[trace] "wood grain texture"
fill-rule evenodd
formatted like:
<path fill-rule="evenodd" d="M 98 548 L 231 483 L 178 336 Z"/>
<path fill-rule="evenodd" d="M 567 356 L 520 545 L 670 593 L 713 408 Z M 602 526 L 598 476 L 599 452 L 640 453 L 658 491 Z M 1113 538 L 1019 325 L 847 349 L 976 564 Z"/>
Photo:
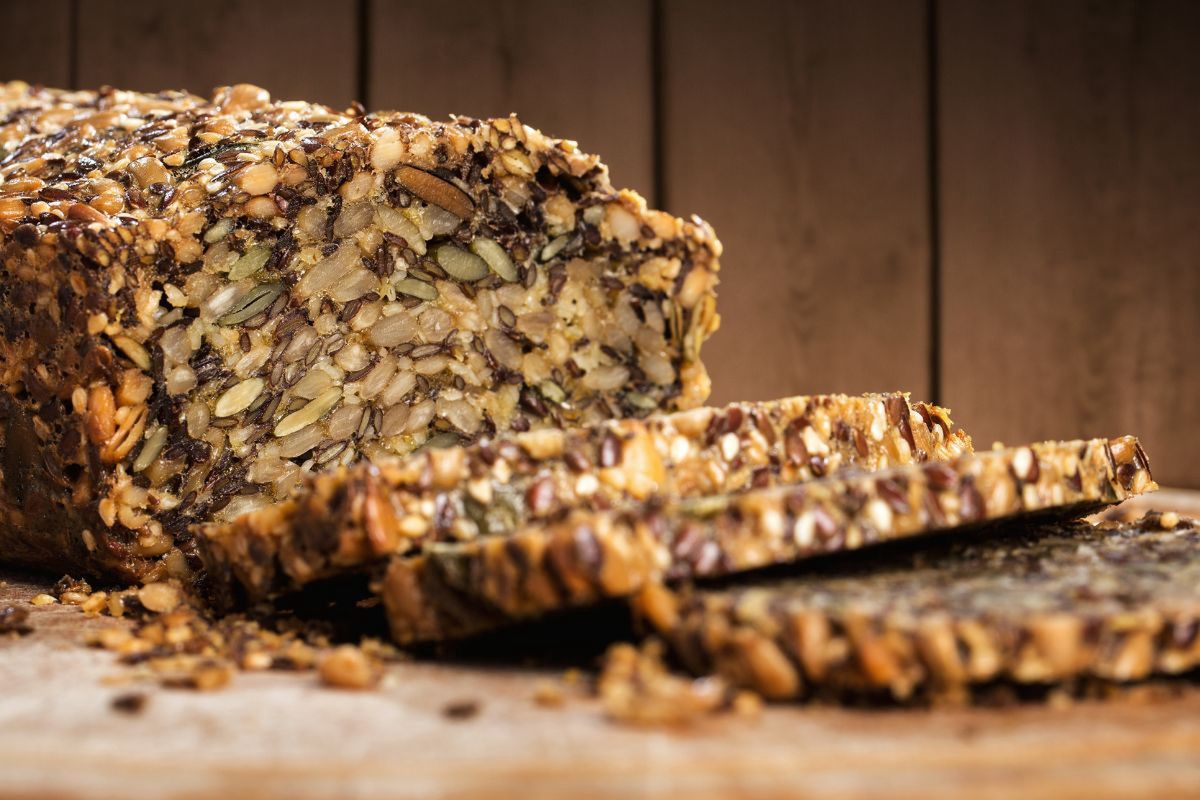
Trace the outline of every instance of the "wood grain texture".
<path fill-rule="evenodd" d="M 215 86 L 250 82 L 267 88 L 274 97 L 322 102 L 342 108 L 355 99 L 357 51 L 355 3 L 333 3 L 320 0 L 213 0 L 200 4 L 163 3 L 156 0 L 86 0 L 79 4 L 79 84 L 87 89 L 107 84 L 126 89 L 155 91 L 166 88 L 183 88 L 207 97 Z"/>
<path fill-rule="evenodd" d="M 224 691 L 197 693 L 114 681 L 131 673 L 106 653 L 81 646 L 88 631 L 122 622 L 106 618 L 90 620 L 73 607 L 32 608 L 32 635 L 0 642 L 0 798 L 111 798 L 181 800 L 204 797 L 305 798 L 389 797 L 570 798 L 842 797 L 937 800 L 941 798 L 1178 798 L 1200 791 L 1200 688 L 1178 694 L 1080 703 L 1072 706 L 922 711 L 770 707 L 758 719 L 712 718 L 682 730 L 627 728 L 608 722 L 595 701 L 569 689 L 563 708 L 541 708 L 532 700 L 539 682 L 558 679 L 556 673 L 527 668 L 424 663 L 394 664 L 381 690 L 361 693 L 321 689 L 311 674 L 242 674 Z M 0 572 L 0 607 L 23 604 L 49 584 Z M 112 710 L 112 699 L 133 690 L 148 697 L 144 712 L 132 716 Z M 479 716 L 458 722 L 443 715 L 447 703 L 479 700 Z"/>
<path fill-rule="evenodd" d="M 463 0 L 453 3 L 412 3 L 389 0 L 371 0 L 369 20 L 371 106 L 420 112 L 438 119 L 452 113 L 481 117 L 518 112 L 522 121 L 553 135 L 577 140 L 586 152 L 599 153 L 610 167 L 615 185 L 633 188 L 653 201 L 653 114 L 650 0 L 614 0 L 602 3 L 566 3 L 555 0 Z"/>
<path fill-rule="evenodd" d="M 39 2 L 24 2 L 17 0 L 0 0 L 0 82 L 19 80 L 56 87 L 67 87 L 71 78 L 69 73 L 70 55 L 69 17 L 71 4 L 69 0 L 43 0 Z"/>
<path fill-rule="evenodd" d="M 904 388 L 924 397 L 929 389 L 929 232 L 927 183 L 926 18 L 923 2 L 836 3 L 819 0 L 722 2 L 667 0 L 664 12 L 664 169 L 667 205 L 676 213 L 698 213 L 714 225 L 725 246 L 719 300 L 723 328 L 704 350 L 714 381 L 713 402 L 773 397 L 804 392 L 862 391 Z"/>
<path fill-rule="evenodd" d="M 1092 3 L 994 3 L 982 0 L 940 4 L 940 73 L 944 392 L 942 397 L 979 443 L 1135 432 L 1143 438 L 1159 483 L 1200 487 L 1200 369 L 1200 157 L 1200 79 L 1195 42 L 1200 41 L 1200 5 L 1188 2 Z"/>

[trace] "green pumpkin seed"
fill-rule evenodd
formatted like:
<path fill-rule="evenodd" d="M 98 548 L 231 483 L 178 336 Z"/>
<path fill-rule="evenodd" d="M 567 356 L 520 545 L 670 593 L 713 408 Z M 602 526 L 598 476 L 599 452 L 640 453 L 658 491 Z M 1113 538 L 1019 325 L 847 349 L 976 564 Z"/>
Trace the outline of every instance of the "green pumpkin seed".
<path fill-rule="evenodd" d="M 452 277 L 463 282 L 473 282 L 481 279 L 489 274 L 489 266 L 485 260 L 453 244 L 446 243 L 438 246 L 435 251 L 437 263 Z"/>
<path fill-rule="evenodd" d="M 235 308 L 217 320 L 217 324 L 223 326 L 230 326 L 239 324 L 255 316 L 270 307 L 283 291 L 284 287 L 282 283 L 275 282 L 258 285 L 250 290 L 242 299 Z"/>
<path fill-rule="evenodd" d="M 249 248 L 233 265 L 228 274 L 229 280 L 236 281 L 254 275 L 267 263 L 271 254 L 271 249 L 263 244 Z"/>
<path fill-rule="evenodd" d="M 414 278 L 405 278 L 395 283 L 395 288 L 398 292 L 427 301 L 431 301 L 437 299 L 438 295 L 438 290 L 432 285 Z"/>
<path fill-rule="evenodd" d="M 658 402 L 653 398 L 643 393 L 635 392 L 628 392 L 625 397 L 626 402 L 631 406 L 643 410 L 653 410 L 658 408 Z"/>
<path fill-rule="evenodd" d="M 519 276 L 517 269 L 509 256 L 499 244 L 491 239 L 481 237 L 473 240 L 470 245 L 471 251 L 484 260 L 494 272 L 507 282 L 516 282 Z"/>

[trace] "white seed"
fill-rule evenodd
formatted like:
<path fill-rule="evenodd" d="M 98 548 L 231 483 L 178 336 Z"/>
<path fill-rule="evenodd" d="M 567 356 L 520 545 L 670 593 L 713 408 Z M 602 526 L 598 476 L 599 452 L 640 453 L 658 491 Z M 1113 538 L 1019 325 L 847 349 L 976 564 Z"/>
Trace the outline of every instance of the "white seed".
<path fill-rule="evenodd" d="M 382 419 L 380 434 L 385 437 L 395 436 L 402 432 L 408 420 L 410 409 L 407 405 L 401 404 L 397 404 L 388 409 Z"/>
<path fill-rule="evenodd" d="M 358 246 L 350 244 L 342 244 L 334 253 L 318 262 L 306 273 L 296 285 L 296 289 L 301 297 L 307 297 L 327 289 L 339 282 L 359 263 Z"/>
<path fill-rule="evenodd" d="M 257 398 L 261 393 L 265 385 L 264 381 L 259 378 L 250 378 L 235 385 L 223 393 L 218 399 L 214 408 L 214 414 L 218 417 L 230 417 L 248 408 Z"/>
<path fill-rule="evenodd" d="M 208 229 L 203 236 L 203 241 L 207 244 L 214 244 L 224 239 L 233 229 L 235 224 L 233 218 L 223 218 Z"/>
<path fill-rule="evenodd" d="M 308 452 L 320 443 L 326 436 L 319 425 L 311 424 L 280 439 L 280 455 L 285 458 L 294 458 Z"/>
<path fill-rule="evenodd" d="M 177 396 L 193 389 L 197 384 L 197 377 L 193 369 L 184 363 L 171 369 L 166 375 L 166 391 L 171 396 Z"/>
<path fill-rule="evenodd" d="M 133 473 L 140 472 L 146 469 L 159 455 L 166 441 L 168 432 L 166 426 L 157 426 L 146 441 L 132 466 Z"/>
<path fill-rule="evenodd" d="M 253 196 L 266 194 L 274 190 L 278 182 L 278 173 L 273 164 L 266 162 L 261 162 L 244 169 L 237 177 L 237 183 L 242 190 Z"/>
<path fill-rule="evenodd" d="M 319 369 L 310 369 L 292 388 L 292 393 L 302 398 L 310 400 L 321 394 L 331 387 L 333 383 L 333 377 L 323 370 Z"/>
<path fill-rule="evenodd" d="M 373 272 L 361 267 L 353 269 L 344 279 L 338 281 L 330 290 L 330 296 L 333 300 L 344 303 L 358 298 L 379 287 L 380 280 Z"/>
<path fill-rule="evenodd" d="M 315 398 L 299 410 L 286 416 L 275 426 L 274 433 L 275 437 L 283 437 L 295 432 L 315 422 L 336 405 L 341 398 L 342 392 L 340 388 L 334 387 L 327 390 Z"/>
<path fill-rule="evenodd" d="M 334 440 L 340 440 L 348 438 L 356 432 L 364 410 L 362 405 L 345 405 L 334 412 L 329 421 L 327 433 L 328 437 Z"/>
<path fill-rule="evenodd" d="M 404 432 L 409 433 L 413 433 L 425 430 L 433 419 L 436 410 L 434 401 L 430 400 L 425 400 L 412 407 L 407 422 L 404 427 Z"/>
<path fill-rule="evenodd" d="M 389 126 L 380 128 L 372 133 L 373 143 L 371 147 L 370 156 L 372 167 L 379 172 L 385 172 L 395 167 L 400 161 L 404 153 L 405 148 L 395 128 Z"/>
<path fill-rule="evenodd" d="M 333 236 L 340 239 L 351 236 L 366 226 L 371 220 L 373 216 L 373 208 L 369 202 L 360 201 L 348 204 L 343 208 L 333 226 Z"/>
<path fill-rule="evenodd" d="M 113 340 L 119 349 L 144 371 L 150 369 L 151 363 L 150 355 L 142 345 L 128 336 L 118 335 Z"/>
<path fill-rule="evenodd" d="M 404 369 L 397 372 L 380 398 L 380 404 L 387 408 L 399 402 L 416 386 L 416 374 L 410 369 Z"/>
<path fill-rule="evenodd" d="M 375 210 L 379 224 L 384 230 L 402 238 L 418 255 L 424 255 L 426 251 L 426 245 L 425 241 L 416 225 L 401 213 L 388 206 L 377 206 Z"/>
<path fill-rule="evenodd" d="M 580 379 L 581 386 L 590 391 L 613 391 L 623 386 L 629 380 L 629 372 L 626 367 L 617 365 L 601 366 L 592 369 Z"/>
<path fill-rule="evenodd" d="M 410 312 L 404 310 L 391 316 L 386 316 L 377 321 L 371 328 L 368 335 L 372 343 L 380 347 L 391 347 L 412 340 L 416 334 L 417 326 L 416 320 Z"/>

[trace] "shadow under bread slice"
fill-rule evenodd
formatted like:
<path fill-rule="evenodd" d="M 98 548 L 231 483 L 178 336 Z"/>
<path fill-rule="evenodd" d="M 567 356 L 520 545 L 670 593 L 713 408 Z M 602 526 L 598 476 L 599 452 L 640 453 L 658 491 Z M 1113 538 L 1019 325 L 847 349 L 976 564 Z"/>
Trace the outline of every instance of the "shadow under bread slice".
<path fill-rule="evenodd" d="M 843 559 L 834 567 L 795 577 L 767 579 L 717 589 L 646 587 L 633 601 L 639 615 L 667 640 L 684 665 L 698 674 L 714 673 L 776 701 L 819 696 L 881 696 L 899 700 L 960 694 L 987 683 L 1046 684 L 1075 680 L 1127 681 L 1186 672 L 1200 666 L 1200 533 L 1196 522 L 1156 513 L 1134 523 L 1063 522 L 1005 528 L 983 537 L 944 538 L 920 549 L 911 545 L 881 558 Z"/>
<path fill-rule="evenodd" d="M 898 464 L 948 459 L 971 450 L 970 437 L 955 429 L 945 408 L 910 402 L 903 392 L 856 396 L 826 395 L 700 409 L 639 419 L 614 420 L 569 430 L 540 430 L 470 445 L 426 450 L 406 458 L 357 466 L 310 477 L 287 500 L 227 522 L 203 526 L 198 543 L 217 595 L 229 596 L 228 587 L 236 581 L 250 597 L 261 597 L 412 550 L 427 542 L 454 542 L 508 534 L 537 521 L 560 519 L 572 509 L 603 510 L 650 498 L 697 497 L 781 484 L 793 484 L 846 468 L 877 469 Z"/>
<path fill-rule="evenodd" d="M 467 543 L 431 545 L 414 557 L 392 559 L 378 589 L 385 603 L 394 639 L 401 643 L 459 638 L 546 613 L 629 595 L 649 584 L 686 578 L 719 576 L 928 533 L 1034 516 L 1069 520 L 1155 487 L 1143 452 L 1135 437 L 1083 441 L 1051 442 L 962 456 L 951 461 L 899 466 L 876 472 L 832 476 L 797 485 L 691 499 L 607 512 L 580 511 L 557 523 L 528 527 L 509 537 L 488 537 Z"/>

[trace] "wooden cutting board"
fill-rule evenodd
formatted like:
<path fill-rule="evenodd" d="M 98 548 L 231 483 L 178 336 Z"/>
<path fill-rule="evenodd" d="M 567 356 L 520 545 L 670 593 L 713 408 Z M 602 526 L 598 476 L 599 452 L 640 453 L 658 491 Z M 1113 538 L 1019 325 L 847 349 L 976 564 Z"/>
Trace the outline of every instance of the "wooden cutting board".
<path fill-rule="evenodd" d="M 124 671 L 110 654 L 80 646 L 87 630 L 120 621 L 87 618 L 75 608 L 49 606 L 30 615 L 35 632 L 19 639 L 0 639 L 0 797 L 147 798 L 483 797 L 488 798 L 728 797 L 1061 798 L 1200 796 L 1200 686 L 1176 695 L 997 709 L 877 711 L 794 707 L 770 707 L 758 718 L 717 717 L 683 730 L 629 728 L 607 721 L 595 700 L 569 693 L 564 707 L 544 709 L 533 701 L 537 685 L 559 674 L 528 669 L 415 663 L 393 665 L 382 690 L 360 694 L 321 688 L 311 674 L 240 674 L 226 690 L 206 693 L 107 683 Z M 48 585 L 45 580 L 0 573 L 0 606 L 24 602 Z M 130 715 L 113 710 L 112 699 L 133 688 L 149 696 L 143 711 Z M 1158 494 L 1153 505 L 1200 511 L 1200 494 Z M 478 701 L 478 715 L 456 721 L 442 713 L 448 703 Z"/>

